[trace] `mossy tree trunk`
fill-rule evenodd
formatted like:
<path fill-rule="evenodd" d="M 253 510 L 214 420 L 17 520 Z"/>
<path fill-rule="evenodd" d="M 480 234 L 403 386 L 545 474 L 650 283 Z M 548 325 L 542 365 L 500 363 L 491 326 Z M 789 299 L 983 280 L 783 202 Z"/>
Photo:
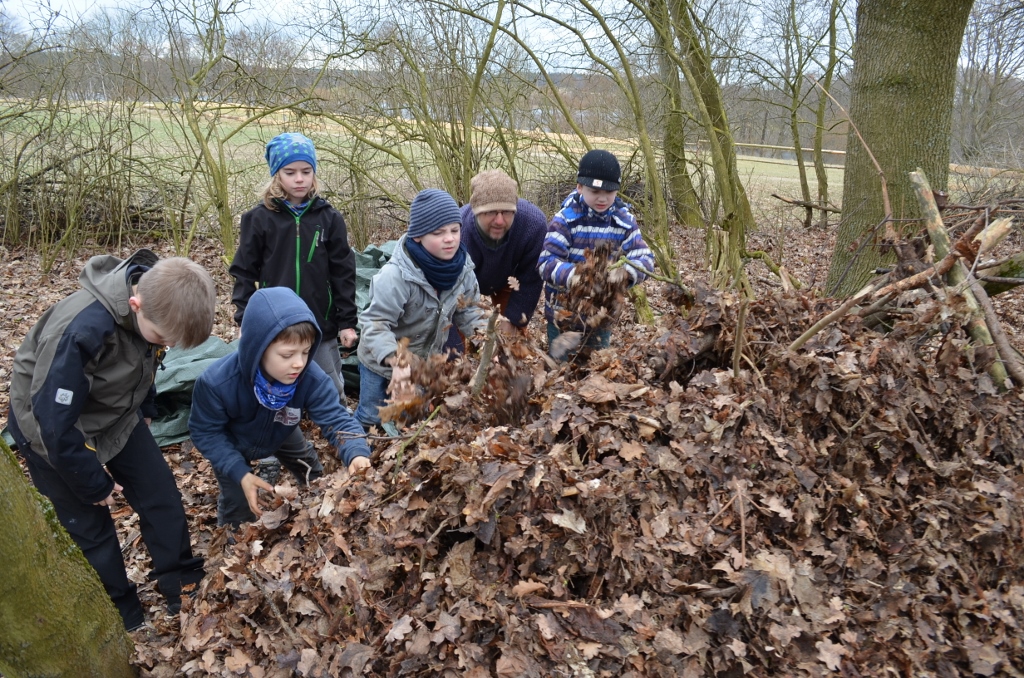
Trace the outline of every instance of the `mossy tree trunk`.
<path fill-rule="evenodd" d="M 710 231 L 708 253 L 712 268 L 712 281 L 719 289 L 735 286 L 751 297 L 752 291 L 743 268 L 743 256 L 746 252 L 746 232 L 754 227 L 753 213 L 738 171 L 734 140 L 732 136 L 720 87 L 711 65 L 710 58 L 701 43 L 688 0 L 671 0 L 669 5 L 672 25 L 681 53 L 674 56 L 696 102 L 700 118 L 708 138 L 715 177 L 724 211 L 721 221 L 721 235 Z"/>
<path fill-rule="evenodd" d="M 841 0 L 832 0 L 830 4 L 827 36 L 828 42 L 828 59 L 824 74 L 819 84 L 821 89 L 816 110 L 816 121 L 813 145 L 814 151 L 814 166 L 817 182 L 817 201 L 821 207 L 818 225 L 822 228 L 827 227 L 829 213 L 827 209 L 829 198 L 828 176 L 823 154 L 823 140 L 825 129 L 825 116 L 836 67 L 839 61 L 837 42 L 837 28 L 838 18 L 841 7 Z"/>
<path fill-rule="evenodd" d="M 691 179 L 685 147 L 686 133 L 686 116 L 682 107 L 683 86 L 676 63 L 669 56 L 673 34 L 668 30 L 655 31 L 654 37 L 659 51 L 659 68 L 662 84 L 665 89 L 663 118 L 664 160 L 668 186 L 672 202 L 673 215 L 677 223 L 685 227 L 696 228 L 704 226 L 699 198 Z M 671 25 L 667 4 L 662 0 L 650 0 L 652 19 L 667 27 Z"/>
<path fill-rule="evenodd" d="M 887 0 L 861 0 L 858 6 L 850 110 L 850 117 L 884 173 L 895 219 L 917 219 L 920 214 L 908 174 L 920 166 L 933 182 L 933 188 L 944 190 L 947 184 L 951 126 L 957 59 L 973 0 L 907 0 L 898 4 Z M 886 231 L 877 227 L 886 218 L 879 176 L 867 151 L 852 128 L 847 147 L 843 197 L 843 214 L 827 282 L 827 292 L 845 297 L 863 286 L 883 260 L 872 240 Z M 896 230 L 915 230 L 920 227 L 916 221 L 895 221 Z"/>
<path fill-rule="evenodd" d="M 8 446 L 0 441 L 0 541 L 0 672 L 9 677 L 28 676 L 35 678 L 74 676 L 78 678 L 125 678 L 136 675 L 130 663 L 133 647 L 115 607 L 107 595 L 95 571 L 58 521 L 51 505 L 30 486 Z"/>

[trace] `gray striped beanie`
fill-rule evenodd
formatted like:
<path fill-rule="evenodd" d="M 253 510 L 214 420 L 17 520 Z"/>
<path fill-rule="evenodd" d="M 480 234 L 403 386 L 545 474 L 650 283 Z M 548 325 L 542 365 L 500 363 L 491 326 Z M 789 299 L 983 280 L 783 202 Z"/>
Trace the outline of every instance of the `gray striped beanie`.
<path fill-rule="evenodd" d="M 417 194 L 411 205 L 407 236 L 411 238 L 420 237 L 431 233 L 448 224 L 455 223 L 461 223 L 461 215 L 458 205 L 453 197 L 443 190 L 437 189 L 425 189 Z"/>

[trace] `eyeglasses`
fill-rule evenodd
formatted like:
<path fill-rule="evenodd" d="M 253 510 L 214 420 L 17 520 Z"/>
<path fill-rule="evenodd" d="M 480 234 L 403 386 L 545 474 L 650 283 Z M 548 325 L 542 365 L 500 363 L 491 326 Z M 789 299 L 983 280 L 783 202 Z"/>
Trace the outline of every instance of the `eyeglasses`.
<path fill-rule="evenodd" d="M 516 212 L 515 210 L 496 210 L 492 211 L 481 212 L 478 216 L 493 220 L 499 214 L 503 216 L 505 220 L 510 221 L 514 219 Z"/>

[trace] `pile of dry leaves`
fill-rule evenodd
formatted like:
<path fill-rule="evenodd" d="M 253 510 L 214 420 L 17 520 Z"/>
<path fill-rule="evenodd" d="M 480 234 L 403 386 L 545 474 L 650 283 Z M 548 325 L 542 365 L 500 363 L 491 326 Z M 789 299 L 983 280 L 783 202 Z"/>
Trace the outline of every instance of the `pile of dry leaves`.
<path fill-rule="evenodd" d="M 290 676 L 739 676 L 1024 675 L 1024 400 L 1019 393 L 999 394 L 969 348 L 960 310 L 929 300 L 910 310 L 885 334 L 864 328 L 856 317 L 834 324 L 794 353 L 785 348 L 836 304 L 791 290 L 746 305 L 729 295 L 698 289 L 694 308 L 663 318 L 658 330 L 619 326 L 611 348 L 553 368 L 535 345 L 501 337 L 483 392 L 472 395 L 473 359 L 415 365 L 434 390 L 418 406 L 433 417 L 408 426 L 406 438 L 377 442 L 370 476 L 351 478 L 341 469 L 296 492 L 285 491 L 261 522 L 233 533 L 217 531 L 208 547 L 208 576 L 198 597 L 185 606 L 178 635 L 138 640 L 138 661 L 147 675 Z M 210 473 L 201 460 L 188 466 L 195 475 Z"/>

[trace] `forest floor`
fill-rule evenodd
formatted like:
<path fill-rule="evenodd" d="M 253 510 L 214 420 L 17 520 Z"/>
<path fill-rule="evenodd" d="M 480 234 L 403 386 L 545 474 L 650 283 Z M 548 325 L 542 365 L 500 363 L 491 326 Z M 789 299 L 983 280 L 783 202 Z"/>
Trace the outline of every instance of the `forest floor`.
<path fill-rule="evenodd" d="M 472 397 L 465 384 L 476 367 L 471 360 L 417 366 L 443 411 L 399 440 L 374 440 L 374 469 L 365 477 L 349 478 L 317 431 L 309 429 L 329 472 L 309 488 L 285 488 L 261 521 L 233 532 L 216 528 L 216 484 L 207 461 L 187 443 L 164 450 L 183 495 L 197 552 L 207 558 L 208 578 L 179 616 L 168 616 L 147 575 L 149 562 L 134 512 L 124 504 L 115 513 L 131 579 L 138 583 L 150 625 L 134 634 L 137 664 L 146 676 L 549 676 L 934 675 L 1024 676 L 1024 400 L 1018 391 L 1000 395 L 984 371 L 983 355 L 967 348 L 962 306 L 920 294 L 886 335 L 849 318 L 831 325 L 795 353 L 784 350 L 796 337 L 839 304 L 820 295 L 834 245 L 835 231 L 781 226 L 752 234 L 748 248 L 767 250 L 807 287 L 801 292 L 786 291 L 761 263 L 748 267 L 758 297 L 752 304 L 704 288 L 703 234 L 684 232 L 675 243 L 684 281 L 699 291 L 693 309 L 683 314 L 671 289 L 655 280 L 644 284 L 658 318 L 655 328 L 633 323 L 628 304 L 612 334 L 612 349 L 554 369 L 538 356 L 543 329 L 535 318 L 531 341 L 500 346 L 500 363 L 481 396 Z M 77 289 L 77 275 L 92 251 L 58 263 L 45 275 L 34 252 L 5 250 L 0 299 L 0 408 L 6 413 L 12 357 L 26 332 L 46 308 Z M 214 333 L 232 339 L 230 284 L 217 242 L 199 241 L 191 255 L 215 274 L 220 301 Z M 1024 351 L 1024 295 L 1017 289 L 993 298 L 1012 344 Z M 1024 238 L 1015 232 L 994 256 L 1023 250 Z M 135 243 L 171 256 L 165 243 Z"/>

